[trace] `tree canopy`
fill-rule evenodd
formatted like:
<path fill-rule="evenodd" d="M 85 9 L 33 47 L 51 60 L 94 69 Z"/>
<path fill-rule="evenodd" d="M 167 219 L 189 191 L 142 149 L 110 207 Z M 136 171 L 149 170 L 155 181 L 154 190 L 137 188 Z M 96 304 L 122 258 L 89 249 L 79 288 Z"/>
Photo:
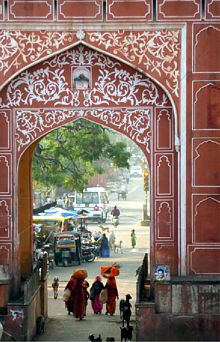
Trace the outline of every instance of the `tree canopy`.
<path fill-rule="evenodd" d="M 107 128 L 85 120 L 81 119 L 64 126 L 48 134 L 45 138 L 41 140 L 35 151 L 33 161 L 33 179 L 42 186 L 48 187 L 53 186 L 58 187 L 62 187 L 68 190 L 74 190 L 82 191 L 88 184 L 89 177 L 105 172 L 101 162 L 103 160 L 110 165 L 111 162 L 115 167 L 125 168 L 129 168 L 129 162 L 130 154 L 127 150 L 127 145 L 123 142 L 112 143 L 109 137 Z"/>

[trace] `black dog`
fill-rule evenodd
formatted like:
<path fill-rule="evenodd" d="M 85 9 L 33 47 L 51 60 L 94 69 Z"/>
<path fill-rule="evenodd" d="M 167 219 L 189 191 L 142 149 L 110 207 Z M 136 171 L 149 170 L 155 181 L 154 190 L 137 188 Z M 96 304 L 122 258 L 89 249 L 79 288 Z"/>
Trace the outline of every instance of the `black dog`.
<path fill-rule="evenodd" d="M 130 326 L 126 327 L 120 327 L 121 331 L 121 342 L 124 340 L 125 341 L 130 341 L 132 340 L 132 336 L 133 326 L 128 325 Z"/>
<path fill-rule="evenodd" d="M 127 328 L 129 326 L 131 314 L 131 308 L 132 306 L 130 302 L 129 301 L 133 298 L 129 295 L 131 294 L 127 294 L 126 296 L 126 300 L 121 299 L 119 305 L 120 313 L 120 317 L 122 320 L 123 328 L 124 326 L 124 325 L 125 320 L 127 324 Z"/>
<path fill-rule="evenodd" d="M 45 319 L 42 315 L 38 317 L 36 321 L 36 328 L 37 334 L 41 335 L 41 334 L 45 332 Z"/>
<path fill-rule="evenodd" d="M 94 341 L 101 342 L 102 342 L 102 339 L 100 333 L 99 335 L 96 339 L 94 335 L 95 334 L 90 334 L 88 338 L 89 340 L 93 342 L 93 341 L 96 342 Z"/>

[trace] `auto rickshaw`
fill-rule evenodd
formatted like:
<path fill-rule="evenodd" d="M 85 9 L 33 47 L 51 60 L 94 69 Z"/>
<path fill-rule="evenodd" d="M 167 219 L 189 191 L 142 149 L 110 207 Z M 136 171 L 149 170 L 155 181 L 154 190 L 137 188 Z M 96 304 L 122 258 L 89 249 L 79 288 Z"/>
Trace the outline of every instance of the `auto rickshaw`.
<path fill-rule="evenodd" d="M 81 237 L 79 233 L 72 231 L 73 232 L 68 231 L 67 232 L 57 233 L 55 234 L 54 259 L 56 266 L 63 265 L 64 267 L 72 265 L 76 262 L 79 266 L 81 263 Z"/>

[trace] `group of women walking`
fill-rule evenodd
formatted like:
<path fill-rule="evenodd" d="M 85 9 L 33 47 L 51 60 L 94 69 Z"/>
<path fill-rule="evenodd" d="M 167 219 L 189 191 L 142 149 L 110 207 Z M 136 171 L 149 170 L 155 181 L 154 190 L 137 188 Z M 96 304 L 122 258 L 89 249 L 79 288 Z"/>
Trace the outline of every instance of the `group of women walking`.
<path fill-rule="evenodd" d="M 73 273 L 65 288 L 64 295 L 68 293 L 68 294 L 64 299 L 67 310 L 69 315 L 72 314 L 77 319 L 82 320 L 86 315 L 86 308 L 88 304 L 88 300 L 91 299 L 91 304 L 94 314 L 101 314 L 103 310 L 104 304 L 106 304 L 106 310 L 105 314 L 114 315 L 116 308 L 116 297 L 118 300 L 119 296 L 116 281 L 114 276 L 111 276 L 111 272 L 106 276 L 107 280 L 105 285 L 104 285 L 100 276 L 96 276 L 89 291 L 89 283 L 85 280 L 87 277 L 87 271 L 82 269 L 76 269 Z"/>

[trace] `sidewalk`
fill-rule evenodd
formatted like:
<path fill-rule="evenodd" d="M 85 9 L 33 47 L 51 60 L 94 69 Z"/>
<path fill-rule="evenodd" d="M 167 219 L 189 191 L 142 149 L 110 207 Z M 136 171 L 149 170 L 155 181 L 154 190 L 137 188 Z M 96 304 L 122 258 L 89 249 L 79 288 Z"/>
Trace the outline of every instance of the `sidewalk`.
<path fill-rule="evenodd" d="M 121 331 L 120 326 L 122 326 L 121 321 L 118 315 L 113 316 L 97 315 L 93 315 L 89 314 L 91 315 L 86 316 L 84 320 L 80 321 L 73 318 L 73 316 L 64 316 L 49 318 L 46 326 L 46 330 L 44 334 L 35 338 L 34 341 L 76 341 L 80 342 L 89 341 L 88 336 L 93 333 L 97 338 L 100 333 L 102 341 L 106 341 L 106 337 L 114 337 L 116 341 L 121 341 L 120 333 Z M 132 341 L 135 341 L 135 322 L 134 317 L 131 317 L 131 321 L 130 323 L 134 328 Z"/>

